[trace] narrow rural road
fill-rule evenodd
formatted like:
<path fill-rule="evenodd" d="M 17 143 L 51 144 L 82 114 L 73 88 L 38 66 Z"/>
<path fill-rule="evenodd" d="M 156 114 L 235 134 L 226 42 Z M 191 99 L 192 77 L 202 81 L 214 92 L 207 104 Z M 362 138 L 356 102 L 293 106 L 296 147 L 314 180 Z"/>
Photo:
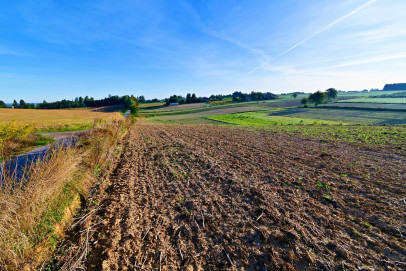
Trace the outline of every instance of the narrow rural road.
<path fill-rule="evenodd" d="M 41 160 L 45 157 L 49 150 L 53 147 L 63 147 L 74 146 L 75 142 L 79 135 L 86 134 L 91 130 L 85 130 L 83 131 L 68 132 L 46 133 L 42 134 L 48 136 L 53 137 L 56 141 L 51 144 L 45 145 L 23 154 L 17 156 L 10 159 L 4 163 L 7 167 L 7 174 L 11 174 L 14 180 L 19 180 L 23 177 L 24 173 L 24 169 L 31 163 L 39 159 Z M 0 166 L 0 171 L 3 174 L 0 174 L 0 181 L 4 174 L 3 167 L 3 163 Z"/>

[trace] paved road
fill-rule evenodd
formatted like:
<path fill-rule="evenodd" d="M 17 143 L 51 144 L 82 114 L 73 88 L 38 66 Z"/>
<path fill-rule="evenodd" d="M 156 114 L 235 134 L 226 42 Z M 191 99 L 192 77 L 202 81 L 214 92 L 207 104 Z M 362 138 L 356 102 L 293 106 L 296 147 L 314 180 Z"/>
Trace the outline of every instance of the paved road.
<path fill-rule="evenodd" d="M 130 112 L 130 110 L 128 110 L 124 115 L 123 117 L 126 118 L 129 116 Z"/>
<path fill-rule="evenodd" d="M 74 145 L 79 135 L 79 133 L 66 132 L 64 136 L 63 133 L 56 133 L 55 137 L 56 141 L 51 144 L 37 148 L 31 151 L 21 155 L 14 157 L 3 164 L 0 165 L 0 183 L 3 178 L 4 172 L 4 167 L 6 165 L 7 173 L 12 175 L 15 179 L 19 180 L 23 177 L 26 166 L 35 161 L 39 159 L 43 160 L 52 147 L 65 147 Z M 49 132 L 47 136 L 52 136 Z M 80 134 L 83 134 L 82 130 Z"/>

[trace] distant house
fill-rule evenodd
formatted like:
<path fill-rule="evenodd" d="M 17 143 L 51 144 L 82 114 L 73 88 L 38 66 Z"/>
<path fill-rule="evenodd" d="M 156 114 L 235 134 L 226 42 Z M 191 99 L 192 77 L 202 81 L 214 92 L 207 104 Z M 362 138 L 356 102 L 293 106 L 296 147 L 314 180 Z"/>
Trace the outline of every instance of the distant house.
<path fill-rule="evenodd" d="M 173 106 L 179 105 L 179 103 L 171 103 L 168 105 Z"/>
<path fill-rule="evenodd" d="M 12 108 L 10 109 L 14 109 L 14 105 L 10 107 Z"/>

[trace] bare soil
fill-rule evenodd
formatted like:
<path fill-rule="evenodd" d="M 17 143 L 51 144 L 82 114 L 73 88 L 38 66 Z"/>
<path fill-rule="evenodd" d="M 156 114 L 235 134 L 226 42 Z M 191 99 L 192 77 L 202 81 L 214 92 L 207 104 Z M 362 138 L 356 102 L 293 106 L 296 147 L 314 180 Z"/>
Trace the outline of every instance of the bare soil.
<path fill-rule="evenodd" d="M 357 270 L 403 270 L 406 266 L 406 217 L 405 150 L 393 150 L 388 146 L 376 151 L 340 143 L 328 143 L 280 134 L 264 133 L 214 126 L 138 125 L 126 137 L 121 161 L 111 179 L 107 199 L 100 204 L 105 207 L 98 212 L 104 222 L 93 227 L 89 238 L 90 252 L 87 264 L 88 270 Z"/>

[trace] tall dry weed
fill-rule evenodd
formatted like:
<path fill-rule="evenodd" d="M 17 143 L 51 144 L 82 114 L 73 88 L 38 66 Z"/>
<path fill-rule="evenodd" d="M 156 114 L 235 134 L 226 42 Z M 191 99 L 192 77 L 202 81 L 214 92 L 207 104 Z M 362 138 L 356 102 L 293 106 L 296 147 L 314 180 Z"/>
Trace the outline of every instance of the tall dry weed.
<path fill-rule="evenodd" d="M 48 153 L 46 161 L 31 164 L 26 170 L 22 178 L 16 179 L 16 174 L 2 175 L 3 185 L 0 191 L 0 196 L 1 200 L 0 207 L 0 266 L 10 266 L 18 267 L 22 260 L 26 258 L 32 251 L 33 246 L 39 241 L 34 225 L 38 225 L 44 213 L 49 207 L 56 195 L 60 194 L 69 176 L 78 164 L 78 161 L 75 150 L 71 148 L 57 148 L 52 150 Z"/>
<path fill-rule="evenodd" d="M 67 192 L 86 193 L 92 183 L 90 176 L 94 176 L 96 167 L 100 172 L 104 168 L 114 150 L 114 146 L 123 134 L 124 128 L 124 120 L 118 116 L 109 121 L 95 121 L 92 131 L 78 142 L 77 146 L 55 148 L 48 152 L 45 159 L 31 164 L 25 169 L 23 176 L 18 179 L 16 173 L 2 170 L 3 176 L 0 177 L 0 270 L 18 270 L 22 268 L 29 262 L 35 263 L 39 246 L 45 245 L 46 240 L 52 233 L 52 228 L 48 224 L 54 223 L 48 219 L 49 213 L 60 207 L 54 204 L 62 204 L 59 201 Z M 7 168 L 4 161 L 3 168 Z"/>

